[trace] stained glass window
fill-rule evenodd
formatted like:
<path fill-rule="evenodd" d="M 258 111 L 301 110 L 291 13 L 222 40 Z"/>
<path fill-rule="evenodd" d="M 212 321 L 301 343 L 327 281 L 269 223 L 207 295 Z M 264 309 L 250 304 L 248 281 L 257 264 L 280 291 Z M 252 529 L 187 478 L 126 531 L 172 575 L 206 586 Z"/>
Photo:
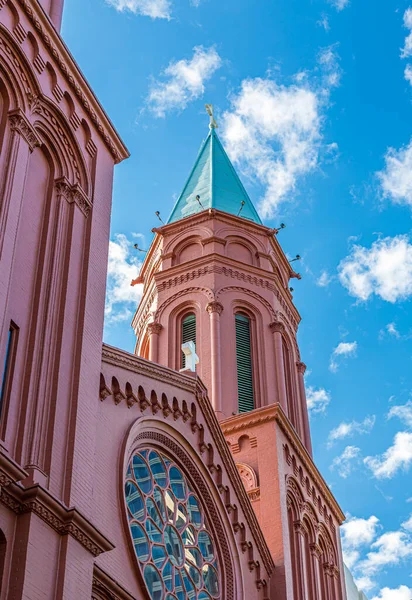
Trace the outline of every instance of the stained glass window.
<path fill-rule="evenodd" d="M 139 566 L 150 596 L 152 600 L 206 600 L 221 599 L 220 570 L 215 543 L 200 501 L 181 469 L 161 453 L 148 448 L 134 453 L 127 468 L 125 487 L 125 493 L 130 533 Z"/>

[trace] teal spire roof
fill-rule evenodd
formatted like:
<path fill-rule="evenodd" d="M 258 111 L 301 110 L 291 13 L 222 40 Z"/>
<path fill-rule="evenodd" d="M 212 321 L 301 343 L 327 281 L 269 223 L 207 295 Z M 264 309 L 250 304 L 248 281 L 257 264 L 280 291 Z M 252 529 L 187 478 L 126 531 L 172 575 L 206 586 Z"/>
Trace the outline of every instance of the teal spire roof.
<path fill-rule="evenodd" d="M 202 146 L 193 169 L 167 223 L 172 223 L 207 209 L 213 208 L 248 219 L 258 224 L 262 223 L 260 218 L 225 151 L 216 133 L 215 128 L 211 126 L 209 134 Z M 199 196 L 201 205 L 195 197 Z M 243 208 L 239 214 L 243 202 Z"/>

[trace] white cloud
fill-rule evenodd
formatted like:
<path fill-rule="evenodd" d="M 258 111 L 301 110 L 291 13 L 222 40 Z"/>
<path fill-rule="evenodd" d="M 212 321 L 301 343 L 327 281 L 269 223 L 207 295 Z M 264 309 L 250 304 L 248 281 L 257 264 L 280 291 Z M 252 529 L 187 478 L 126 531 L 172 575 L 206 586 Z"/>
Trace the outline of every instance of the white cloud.
<path fill-rule="evenodd" d="M 375 583 L 370 577 L 366 576 L 362 576 L 354 579 L 356 585 L 360 591 L 365 592 L 375 587 Z"/>
<path fill-rule="evenodd" d="M 392 589 L 385 587 L 380 591 L 379 596 L 375 596 L 372 600 L 411 600 L 412 596 L 412 588 L 402 585 L 396 589 Z"/>
<path fill-rule="evenodd" d="M 359 548 L 361 546 L 370 545 L 376 537 L 379 524 L 379 519 L 373 515 L 367 519 L 354 517 L 348 518 L 341 527 L 342 544 L 345 549 Z"/>
<path fill-rule="evenodd" d="M 347 446 L 344 450 L 342 454 L 334 459 L 331 465 L 331 470 L 336 470 L 341 477 L 345 479 L 350 475 L 355 465 L 359 463 L 360 459 L 360 448 L 353 446 Z"/>
<path fill-rule="evenodd" d="M 391 407 L 391 408 L 388 414 L 388 418 L 398 417 L 402 421 L 409 427 L 412 428 L 412 400 L 410 400 L 404 405 L 399 405 Z"/>
<path fill-rule="evenodd" d="M 345 563 L 351 571 L 355 568 L 360 558 L 362 548 L 371 544 L 376 537 L 379 526 L 379 518 L 372 516 L 367 519 L 352 517 L 348 518 L 346 522 L 341 526 L 340 530 L 342 542 L 343 558 Z M 371 587 L 370 582 L 364 581 L 360 583 L 358 579 L 357 583 L 358 589 L 368 589 Z"/>
<path fill-rule="evenodd" d="M 329 392 L 322 388 L 315 389 L 315 388 L 311 386 L 306 388 L 307 407 L 310 413 L 324 413 L 331 400 L 331 397 Z"/>
<path fill-rule="evenodd" d="M 375 422 L 375 416 L 373 415 L 365 418 L 363 422 L 354 421 L 347 423 L 343 422 L 337 427 L 330 432 L 328 438 L 328 444 L 329 446 L 333 445 L 333 442 L 349 437 L 352 437 L 356 434 L 367 434 L 371 432 L 374 426 Z"/>
<path fill-rule="evenodd" d="M 373 293 L 391 303 L 408 298 L 412 295 L 412 246 L 407 235 L 400 235 L 393 238 L 389 237 L 375 241 L 369 249 L 358 245 L 353 246 L 351 253 L 340 264 L 338 268 L 340 280 L 343 286 L 347 288 L 350 294 L 365 302 Z M 411 160 L 412 158 L 412 146 L 411 148 Z"/>
<path fill-rule="evenodd" d="M 373 457 L 369 456 L 364 459 L 365 464 L 370 468 L 375 478 L 381 479 L 393 477 L 400 469 L 407 471 L 412 463 L 412 433 L 404 432 L 398 432 L 395 436 L 393 444 L 380 456 Z"/>
<path fill-rule="evenodd" d="M 412 8 L 410 7 L 404 12 L 404 27 L 410 30 L 409 35 L 405 39 L 405 43 L 404 47 L 401 51 L 401 57 L 404 58 L 412 56 Z"/>
<path fill-rule="evenodd" d="M 129 320 L 133 314 L 141 297 L 142 289 L 142 285 L 131 286 L 131 281 L 137 277 L 141 264 L 134 254 L 133 245 L 123 234 L 114 235 L 114 240 L 110 240 L 109 247 L 108 271 L 105 315 L 105 324 L 109 325 L 120 321 Z"/>
<path fill-rule="evenodd" d="M 171 4 L 169 0 L 107 0 L 105 1 L 119 11 L 127 11 L 144 16 L 148 16 L 154 19 L 156 18 L 171 19 Z"/>
<path fill-rule="evenodd" d="M 395 323 L 392 322 L 392 323 L 387 324 L 386 328 L 388 333 L 398 339 L 400 338 L 400 334 L 397 329 Z"/>
<path fill-rule="evenodd" d="M 330 4 L 331 4 L 339 11 L 343 10 L 345 7 L 349 5 L 350 0 L 328 0 Z"/>
<path fill-rule="evenodd" d="M 175 62 L 171 62 L 162 75 L 162 79 L 153 81 L 147 99 L 147 105 L 156 117 L 165 117 L 168 112 L 175 110 L 183 110 L 192 101 L 202 96 L 205 90 L 205 84 L 221 66 L 222 61 L 215 47 L 206 48 L 198 46 L 193 49 L 193 55 L 191 59 L 183 59 Z"/>
<path fill-rule="evenodd" d="M 411 532 L 412 532 L 412 513 L 407 521 L 403 522 L 401 526 L 405 529 Z"/>
<path fill-rule="evenodd" d="M 382 196 L 389 199 L 396 204 L 412 206 L 412 139 L 409 144 L 400 148 L 399 150 L 389 147 L 385 155 L 385 169 L 377 173 L 381 186 Z"/>
<path fill-rule="evenodd" d="M 332 282 L 333 278 L 326 270 L 324 270 L 319 277 L 316 282 L 316 284 L 320 287 L 326 287 Z"/>
<path fill-rule="evenodd" d="M 378 538 L 371 546 L 371 551 L 367 554 L 366 558 L 357 564 L 357 569 L 366 577 L 372 578 L 384 567 L 391 565 L 396 565 L 412 555 L 412 538 L 404 532 L 400 531 L 386 532 Z"/>
<path fill-rule="evenodd" d="M 340 72 L 334 46 L 322 51 L 319 56 L 318 74 L 311 78 L 307 72 L 301 72 L 295 82 L 288 86 L 280 84 L 270 77 L 243 80 L 239 92 L 231 97 L 231 109 L 225 112 L 222 118 L 222 136 L 231 159 L 250 177 L 264 186 L 266 192 L 260 202 L 260 210 L 264 218 L 271 218 L 276 214 L 279 204 L 292 198 L 296 190 L 298 179 L 317 169 L 322 146 L 322 134 L 323 112 L 327 106 L 331 89 L 339 83 Z"/>
<path fill-rule="evenodd" d="M 412 85 L 412 66 L 411 64 L 407 64 L 404 71 L 404 76 L 406 81 L 411 85 Z"/>
<path fill-rule="evenodd" d="M 357 347 L 357 341 L 353 342 L 341 342 L 333 351 L 331 356 L 330 363 L 329 367 L 332 372 L 336 372 L 339 367 L 339 361 L 338 357 L 353 357 L 356 355 Z"/>
<path fill-rule="evenodd" d="M 330 31 L 330 27 L 329 20 L 328 16 L 326 14 L 322 14 L 320 19 L 317 21 L 317 25 L 324 28 L 325 31 L 328 32 Z"/>

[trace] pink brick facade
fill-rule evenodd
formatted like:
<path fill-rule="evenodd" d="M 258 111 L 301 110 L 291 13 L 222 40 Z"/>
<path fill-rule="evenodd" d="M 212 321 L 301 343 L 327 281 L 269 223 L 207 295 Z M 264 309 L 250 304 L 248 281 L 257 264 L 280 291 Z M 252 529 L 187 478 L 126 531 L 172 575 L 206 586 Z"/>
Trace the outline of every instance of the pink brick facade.
<path fill-rule="evenodd" d="M 138 280 L 144 282 L 144 294 L 133 323 L 137 336 L 136 356 L 102 344 L 113 167 L 129 154 L 59 36 L 64 0 L 0 0 L 0 355 L 2 396 L 0 419 L 0 600 L 86 599 L 227 600 L 344 600 L 338 527 L 344 517 L 313 463 L 301 361 L 296 339 L 299 317 L 288 288 L 293 273 L 273 230 L 220 211 L 205 211 L 159 229 Z M 239 415 L 233 318 L 239 310 L 250 318 L 253 352 L 254 410 Z M 188 311 L 196 315 L 196 341 L 200 362 L 197 374 L 181 372 L 181 321 Z M 133 460 L 149 465 L 153 452 L 163 466 L 171 492 L 150 472 L 151 491 L 128 497 L 126 480 L 139 482 Z M 166 533 L 175 536 L 173 581 L 166 579 L 167 565 L 158 555 L 167 547 Z M 198 502 L 202 525 L 184 524 L 178 529 L 179 520 L 188 523 L 193 499 Z M 192 592 L 183 578 L 187 564 L 200 578 Z M 161 534 L 147 522 L 158 523 L 157 518 L 169 523 Z M 204 528 L 213 543 L 201 545 L 200 526 Z M 174 472 L 182 475 L 186 491 L 180 493 Z M 179 563 L 178 555 L 183 545 L 188 559 Z M 145 518 L 146 532 L 139 523 L 139 510 Z M 155 505 L 148 494 L 164 498 Z M 183 542 L 190 533 L 197 542 Z M 138 540 L 132 531 L 143 532 Z"/>

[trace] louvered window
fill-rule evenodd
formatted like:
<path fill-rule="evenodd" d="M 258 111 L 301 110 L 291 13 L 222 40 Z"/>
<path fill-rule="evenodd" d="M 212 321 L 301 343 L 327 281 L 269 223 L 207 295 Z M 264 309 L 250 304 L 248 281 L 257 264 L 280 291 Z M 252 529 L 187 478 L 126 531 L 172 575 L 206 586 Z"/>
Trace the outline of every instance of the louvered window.
<path fill-rule="evenodd" d="M 251 349 L 251 330 L 249 318 L 238 313 L 235 318 L 236 330 L 236 351 L 237 363 L 238 385 L 238 408 L 239 412 L 247 412 L 254 409 L 253 371 Z"/>
<path fill-rule="evenodd" d="M 196 317 L 194 314 L 190 314 L 183 318 L 182 324 L 182 328 L 181 343 L 186 343 L 190 341 L 193 341 L 196 347 Z M 183 352 L 181 352 L 181 368 L 185 368 L 185 356 Z"/>

